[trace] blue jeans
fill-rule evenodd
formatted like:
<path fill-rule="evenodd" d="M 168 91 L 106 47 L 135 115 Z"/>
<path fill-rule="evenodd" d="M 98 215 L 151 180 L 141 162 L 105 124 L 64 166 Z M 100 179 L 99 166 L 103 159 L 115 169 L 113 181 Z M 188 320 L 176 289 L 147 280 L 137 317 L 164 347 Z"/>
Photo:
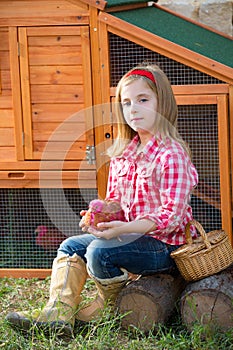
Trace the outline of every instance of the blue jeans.
<path fill-rule="evenodd" d="M 175 267 L 174 260 L 170 257 L 170 253 L 179 247 L 177 246 L 168 245 L 148 235 L 135 234 L 121 235 L 121 241 L 114 239 L 108 240 L 96 238 L 95 236 L 88 234 L 82 234 L 84 235 L 74 236 L 68 238 L 62 242 L 58 250 L 58 256 L 62 254 L 67 254 L 71 256 L 75 253 L 85 261 L 91 274 L 99 279 L 107 279 L 116 277 L 122 275 L 121 267 L 134 274 L 148 275 L 160 272 L 171 272 Z"/>

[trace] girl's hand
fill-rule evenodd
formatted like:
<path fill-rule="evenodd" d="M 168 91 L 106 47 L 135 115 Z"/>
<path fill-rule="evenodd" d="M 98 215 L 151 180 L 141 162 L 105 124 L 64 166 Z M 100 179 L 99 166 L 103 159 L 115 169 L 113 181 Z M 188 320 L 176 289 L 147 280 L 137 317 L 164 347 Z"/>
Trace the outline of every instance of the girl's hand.
<path fill-rule="evenodd" d="M 95 229 L 96 228 L 90 227 L 88 228 L 88 232 L 98 238 L 104 238 L 108 240 L 113 238 L 117 238 L 122 233 L 124 233 L 124 226 L 126 223 L 127 222 L 119 221 L 113 221 L 109 222 L 102 222 L 97 225 L 99 230 Z"/>
<path fill-rule="evenodd" d="M 132 222 L 119 221 L 103 222 L 98 224 L 98 230 L 91 227 L 88 228 L 88 232 L 92 234 L 98 238 L 103 238 L 107 239 L 118 238 L 120 241 L 120 235 L 122 234 L 126 234 L 137 233 L 144 234 L 152 231 L 156 229 L 156 224 L 150 220 L 146 219 L 140 219 L 142 220 L 130 221 Z"/>
<path fill-rule="evenodd" d="M 79 227 L 83 230 L 81 231 L 87 232 L 88 230 L 88 228 L 85 224 L 85 216 L 87 212 L 86 210 L 82 210 L 80 213 L 80 214 L 82 217 L 82 218 L 79 223 Z"/>

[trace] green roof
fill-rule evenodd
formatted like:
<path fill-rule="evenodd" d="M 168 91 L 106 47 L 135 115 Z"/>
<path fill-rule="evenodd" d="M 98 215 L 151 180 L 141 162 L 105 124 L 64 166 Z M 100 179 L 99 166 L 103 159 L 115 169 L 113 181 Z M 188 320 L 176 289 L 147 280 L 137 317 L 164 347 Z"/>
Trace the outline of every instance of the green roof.
<path fill-rule="evenodd" d="M 113 7 L 116 6 L 121 6 L 137 4 L 142 3 L 146 3 L 149 1 L 147 0 L 130 0 L 126 1 L 116 0 L 111 0 L 107 1 L 107 8 Z"/>
<path fill-rule="evenodd" d="M 138 27 L 163 38 L 202 55 L 214 60 L 227 66 L 233 68 L 233 42 L 230 38 L 220 35 L 197 24 L 156 7 L 152 6 L 153 7 L 148 7 L 131 10 L 116 12 L 112 12 L 111 14 L 116 17 Z M 109 4 L 115 1 L 108 1 Z"/>

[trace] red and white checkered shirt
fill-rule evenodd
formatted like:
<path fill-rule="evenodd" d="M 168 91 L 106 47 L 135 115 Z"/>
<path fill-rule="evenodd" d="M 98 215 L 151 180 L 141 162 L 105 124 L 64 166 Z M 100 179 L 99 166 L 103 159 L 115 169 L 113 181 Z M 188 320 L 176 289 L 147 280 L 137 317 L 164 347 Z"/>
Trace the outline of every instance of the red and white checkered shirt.
<path fill-rule="evenodd" d="M 156 230 L 149 233 L 155 238 L 171 245 L 180 245 L 185 243 L 185 226 L 192 218 L 192 210 L 189 204 L 192 190 L 197 185 L 198 179 L 197 172 L 189 157 L 178 142 L 171 140 L 166 140 L 166 143 L 153 136 L 144 148 L 142 152 L 137 155 L 137 148 L 139 139 L 136 135 L 124 151 L 121 156 L 111 158 L 106 200 L 119 200 L 124 211 L 127 222 L 142 219 L 148 219 L 156 223 Z"/>

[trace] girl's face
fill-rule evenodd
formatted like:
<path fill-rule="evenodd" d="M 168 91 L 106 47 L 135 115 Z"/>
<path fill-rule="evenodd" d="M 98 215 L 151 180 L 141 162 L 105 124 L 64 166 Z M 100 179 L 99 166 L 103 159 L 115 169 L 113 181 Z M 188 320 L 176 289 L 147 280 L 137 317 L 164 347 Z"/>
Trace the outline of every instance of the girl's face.
<path fill-rule="evenodd" d="M 150 139 L 155 132 L 155 125 L 157 105 L 157 99 L 155 94 L 150 88 L 144 80 L 139 78 L 128 85 L 122 86 L 121 97 L 121 102 L 124 116 L 125 120 L 130 127 L 138 133 L 141 139 Z"/>

